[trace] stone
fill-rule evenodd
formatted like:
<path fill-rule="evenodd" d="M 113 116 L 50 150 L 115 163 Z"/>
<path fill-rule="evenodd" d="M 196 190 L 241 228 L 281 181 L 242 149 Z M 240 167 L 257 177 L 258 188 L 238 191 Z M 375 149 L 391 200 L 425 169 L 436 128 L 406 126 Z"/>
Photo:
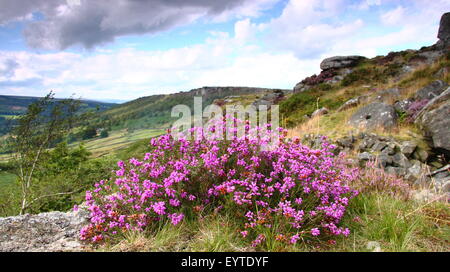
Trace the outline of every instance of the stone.
<path fill-rule="evenodd" d="M 400 146 L 400 150 L 405 156 L 409 158 L 412 155 L 416 149 L 417 148 L 417 144 L 415 142 L 409 141 L 404 141 Z"/>
<path fill-rule="evenodd" d="M 367 152 L 363 152 L 363 153 L 358 154 L 358 159 L 360 162 L 364 162 L 371 161 L 375 159 L 375 156 Z"/>
<path fill-rule="evenodd" d="M 299 83 L 294 87 L 293 92 L 296 93 L 305 91 L 309 88 L 308 87 L 307 85 L 300 82 L 301 83 Z"/>
<path fill-rule="evenodd" d="M 346 102 L 336 110 L 339 112 L 352 108 L 353 108 L 357 106 L 362 103 L 366 102 L 368 99 L 368 97 L 366 96 L 360 96 L 349 100 Z"/>
<path fill-rule="evenodd" d="M 420 149 L 416 149 L 416 150 L 413 154 L 413 158 L 422 162 L 426 163 L 429 157 L 429 153 L 426 150 Z"/>
<path fill-rule="evenodd" d="M 378 165 L 383 168 L 385 168 L 393 163 L 393 161 L 392 157 L 384 153 L 383 153 L 379 155 L 378 154 L 377 159 Z"/>
<path fill-rule="evenodd" d="M 419 179 L 421 176 L 425 176 L 427 174 L 423 171 L 425 171 L 425 168 L 423 164 L 419 161 L 411 161 L 412 165 L 412 166 L 408 168 L 408 174 L 412 175 L 415 179 Z"/>
<path fill-rule="evenodd" d="M 353 143 L 355 142 L 355 138 L 352 136 L 347 136 L 336 140 L 336 143 L 340 146 L 344 147 L 345 148 L 353 148 Z"/>
<path fill-rule="evenodd" d="M 398 112 L 407 112 L 408 109 L 413 102 L 411 99 L 407 99 L 405 100 L 397 101 L 394 105 L 395 110 Z"/>
<path fill-rule="evenodd" d="M 85 247 L 78 238 L 81 228 L 88 224 L 89 212 L 81 208 L 79 210 L 65 213 L 61 212 L 51 212 L 34 215 L 27 214 L 25 215 L 2 218 L 0 218 L 0 251 L 8 252 L 17 251 L 21 252 L 52 251 L 82 251 Z"/>
<path fill-rule="evenodd" d="M 411 165 L 407 157 L 401 153 L 396 153 L 396 154 L 392 156 L 393 164 L 395 166 L 396 166 L 404 168 L 409 168 Z"/>
<path fill-rule="evenodd" d="M 440 21 L 440 26 L 438 32 L 438 38 L 443 42 L 446 44 L 450 43 L 450 12 L 446 12 L 448 13 L 443 14 Z"/>
<path fill-rule="evenodd" d="M 390 155 L 394 155 L 396 153 L 395 148 L 392 147 L 388 145 L 388 146 L 383 149 L 382 152 L 383 154 Z"/>
<path fill-rule="evenodd" d="M 326 108 L 323 108 L 319 109 L 313 112 L 311 116 L 311 118 L 318 117 L 316 116 L 321 116 L 325 115 L 329 113 L 329 110 Z"/>
<path fill-rule="evenodd" d="M 431 109 L 423 114 L 420 120 L 420 125 L 424 132 L 425 136 L 431 140 L 432 147 L 441 151 L 448 156 L 450 156 L 450 99 L 441 104 L 435 106 L 438 108 Z"/>
<path fill-rule="evenodd" d="M 372 149 L 372 151 L 378 152 L 382 151 L 386 146 L 387 148 L 387 144 L 384 142 L 380 141 L 376 141 L 374 145 L 373 145 L 371 149 Z"/>
<path fill-rule="evenodd" d="M 388 104 L 394 103 L 398 100 L 400 96 L 400 92 L 398 88 L 393 88 L 391 89 L 383 90 L 377 93 L 375 99 L 376 102 L 390 103 Z"/>
<path fill-rule="evenodd" d="M 392 175 L 401 176 L 405 176 L 406 174 L 406 170 L 405 168 L 397 167 L 386 167 L 385 172 Z"/>
<path fill-rule="evenodd" d="M 437 80 L 417 91 L 414 97 L 417 100 L 423 100 L 425 99 L 430 100 L 440 95 L 448 88 L 448 84 L 445 82 L 441 80 Z"/>
<path fill-rule="evenodd" d="M 394 107 L 383 103 L 375 102 L 359 109 L 354 115 L 352 115 L 349 121 L 349 124 L 355 127 L 370 130 L 380 128 L 387 130 L 394 128 L 397 124 L 397 114 Z"/>
<path fill-rule="evenodd" d="M 358 64 L 361 60 L 365 59 L 365 57 L 359 56 L 335 56 L 337 57 L 333 57 L 324 59 L 320 65 L 321 70 L 337 69 L 346 68 L 352 67 Z"/>

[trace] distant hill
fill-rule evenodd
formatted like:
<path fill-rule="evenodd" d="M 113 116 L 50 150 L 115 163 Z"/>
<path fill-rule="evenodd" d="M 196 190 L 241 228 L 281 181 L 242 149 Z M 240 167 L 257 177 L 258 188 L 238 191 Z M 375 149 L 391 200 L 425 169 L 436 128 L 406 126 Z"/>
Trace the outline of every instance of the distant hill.
<path fill-rule="evenodd" d="M 8 128 L 8 124 L 18 116 L 25 113 L 29 105 L 34 102 L 41 98 L 38 97 L 20 96 L 0 95 L 0 135 L 7 133 Z M 97 101 L 89 100 L 82 100 L 81 109 L 83 111 L 90 109 L 97 109 L 97 107 L 99 111 L 104 111 L 118 104 L 113 103 L 106 103 Z"/>
<path fill-rule="evenodd" d="M 98 118 L 92 121 L 92 125 L 99 127 L 105 126 L 113 130 L 126 128 L 131 129 L 164 128 L 168 127 L 171 122 L 178 118 L 171 118 L 171 111 L 174 106 L 182 104 L 188 106 L 192 109 L 195 96 L 202 96 L 203 100 L 203 108 L 219 100 L 227 100 L 232 99 L 236 102 L 241 102 L 242 104 L 251 103 L 271 93 L 287 93 L 292 90 L 286 90 L 262 88 L 242 87 L 203 87 L 186 92 L 164 95 L 155 95 L 144 97 L 115 106 L 99 114 Z"/>

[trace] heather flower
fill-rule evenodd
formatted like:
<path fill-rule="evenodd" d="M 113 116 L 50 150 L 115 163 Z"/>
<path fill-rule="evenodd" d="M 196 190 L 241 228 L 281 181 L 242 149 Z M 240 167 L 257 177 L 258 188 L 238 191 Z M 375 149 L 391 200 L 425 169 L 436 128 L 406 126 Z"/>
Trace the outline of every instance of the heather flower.
<path fill-rule="evenodd" d="M 288 243 L 297 243 L 301 234 L 310 232 L 312 236 L 320 235 L 319 229 L 335 235 L 348 235 L 350 230 L 339 225 L 351 200 L 357 193 L 349 186 L 358 176 L 354 169 L 350 169 L 342 162 L 342 158 L 334 156 L 330 151 L 334 147 L 325 141 L 321 149 L 312 149 L 295 141 L 291 142 L 284 138 L 284 130 L 280 128 L 280 140 L 270 149 L 263 149 L 275 131 L 265 130 L 271 126 L 261 128 L 247 126 L 248 135 L 236 136 L 231 140 L 219 141 L 213 137 L 190 140 L 183 138 L 175 139 L 169 134 L 151 139 L 148 152 L 144 154 L 143 160 L 133 158 L 125 162 L 119 161 L 115 179 L 101 181 L 95 185 L 93 191 L 86 191 L 86 203 L 90 212 L 90 225 L 80 231 L 80 238 L 94 242 L 104 241 L 110 237 L 128 230 L 142 231 L 156 222 L 169 222 L 175 226 L 185 219 L 185 210 L 194 215 L 203 215 L 209 213 L 228 213 L 233 215 L 245 230 L 240 232 L 242 239 L 256 238 L 250 244 L 255 247 L 261 246 L 268 240 L 267 233 L 261 230 L 277 227 L 273 239 Z M 190 133 L 204 134 L 202 128 L 193 128 Z M 265 131 L 266 135 L 260 138 L 256 132 Z M 227 129 L 219 123 L 217 128 Z M 233 122 L 242 122 L 234 118 Z M 301 238 L 308 239 L 308 235 Z"/>
<path fill-rule="evenodd" d="M 311 235 L 314 236 L 319 236 L 320 234 L 320 230 L 318 228 L 315 228 L 311 229 Z"/>

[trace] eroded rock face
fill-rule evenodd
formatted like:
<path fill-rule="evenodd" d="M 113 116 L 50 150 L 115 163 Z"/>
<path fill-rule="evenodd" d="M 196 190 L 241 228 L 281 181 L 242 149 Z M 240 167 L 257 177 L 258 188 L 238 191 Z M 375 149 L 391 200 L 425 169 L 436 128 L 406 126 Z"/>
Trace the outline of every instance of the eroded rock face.
<path fill-rule="evenodd" d="M 450 43 L 450 12 L 447 12 L 441 17 L 440 26 L 438 33 L 438 38 L 445 43 L 448 44 Z"/>
<path fill-rule="evenodd" d="M 79 211 L 66 213 L 60 212 L 51 212 L 34 215 L 28 215 L 0 218 L 0 251 L 7 252 L 26 252 L 49 251 L 82 251 L 84 247 L 78 239 L 79 232 L 82 227 L 88 223 L 88 212 L 84 210 L 77 210 Z"/>
<path fill-rule="evenodd" d="M 439 149 L 443 149 L 448 154 L 450 154 L 450 101 L 448 100 L 444 102 L 435 109 L 433 109 L 424 113 L 421 119 L 421 125 L 424 130 L 426 135 L 432 138 L 433 147 Z"/>
<path fill-rule="evenodd" d="M 377 102 L 368 105 L 364 107 L 359 110 L 350 118 L 349 123 L 353 127 L 365 129 L 369 130 L 378 128 L 389 129 L 394 128 L 397 124 L 397 114 L 393 106 L 382 103 Z"/>
<path fill-rule="evenodd" d="M 421 100 L 426 99 L 430 100 L 440 95 L 448 88 L 448 84 L 446 82 L 439 80 L 437 80 L 417 91 L 414 98 L 417 100 Z"/>
<path fill-rule="evenodd" d="M 352 67 L 358 64 L 361 60 L 365 59 L 365 57 L 359 56 L 335 56 L 337 57 L 333 57 L 324 59 L 320 65 L 321 70 L 338 69 Z"/>

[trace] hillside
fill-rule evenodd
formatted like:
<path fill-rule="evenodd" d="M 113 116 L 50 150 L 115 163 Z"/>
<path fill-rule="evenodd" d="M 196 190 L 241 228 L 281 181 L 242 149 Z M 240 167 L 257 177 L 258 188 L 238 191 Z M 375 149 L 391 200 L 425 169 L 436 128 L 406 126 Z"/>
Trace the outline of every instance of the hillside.
<path fill-rule="evenodd" d="M 7 133 L 9 129 L 7 125 L 17 116 L 22 114 L 26 112 L 28 106 L 32 103 L 41 98 L 38 97 L 20 96 L 0 95 L 0 135 Z M 95 110 L 104 111 L 118 104 L 112 103 L 106 103 L 97 101 L 89 100 L 82 100 L 82 103 L 80 107 L 80 111 L 91 110 Z"/>
<path fill-rule="evenodd" d="M 262 88 L 240 87 L 204 87 L 186 92 L 164 95 L 156 95 L 144 97 L 119 105 L 103 112 L 96 118 L 91 121 L 94 126 L 106 126 L 114 130 L 127 128 L 128 129 L 169 128 L 171 123 L 179 118 L 171 118 L 171 111 L 173 107 L 180 104 L 189 106 L 192 110 L 195 95 L 203 97 L 203 106 L 205 107 L 217 100 L 236 100 L 244 102 L 246 100 L 252 102 L 269 94 L 276 93 L 289 94 L 291 90 L 285 90 Z"/>

